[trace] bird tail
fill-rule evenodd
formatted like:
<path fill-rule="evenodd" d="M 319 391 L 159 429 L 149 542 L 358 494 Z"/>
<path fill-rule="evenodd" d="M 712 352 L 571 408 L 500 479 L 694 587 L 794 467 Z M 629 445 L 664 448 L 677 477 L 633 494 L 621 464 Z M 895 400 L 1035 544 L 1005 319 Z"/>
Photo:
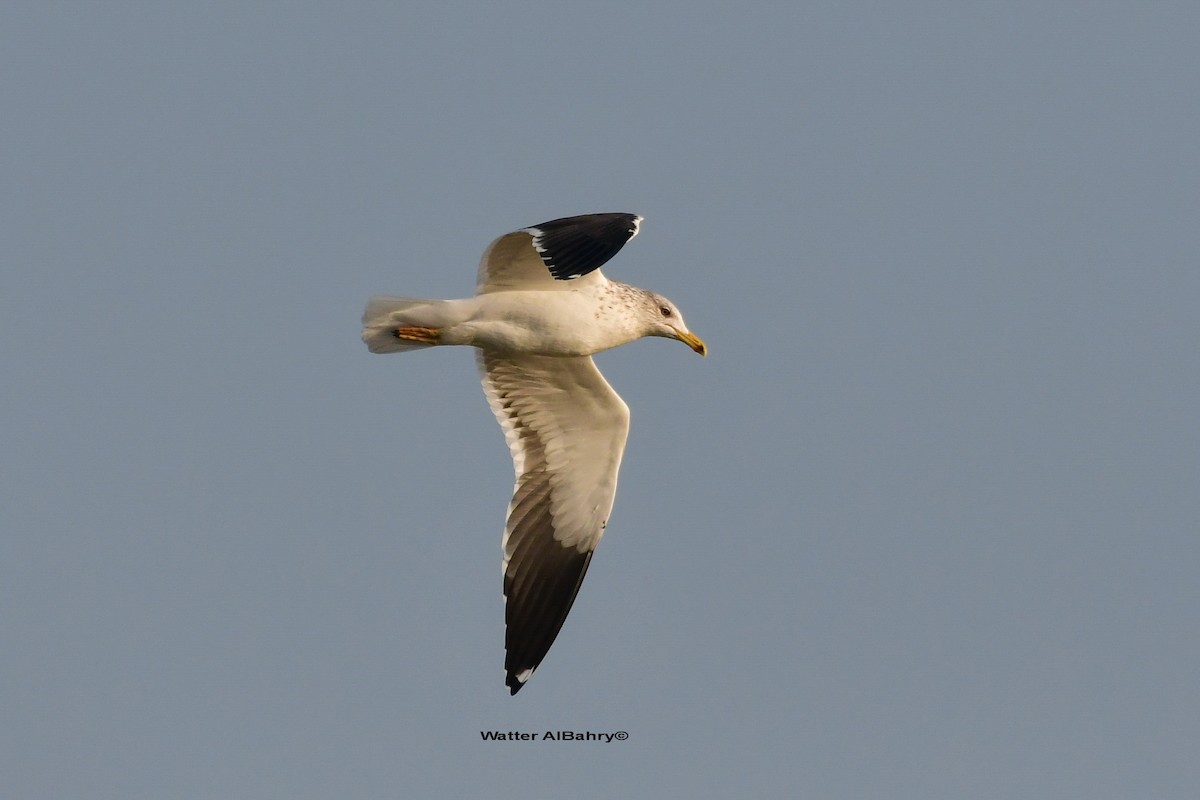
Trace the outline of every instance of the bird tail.
<path fill-rule="evenodd" d="M 362 339 L 372 353 L 388 353 L 424 349 L 435 345 L 398 339 L 394 333 L 396 328 L 403 325 L 436 326 L 439 308 L 445 301 L 380 295 L 369 298 L 362 320 L 363 324 Z"/>

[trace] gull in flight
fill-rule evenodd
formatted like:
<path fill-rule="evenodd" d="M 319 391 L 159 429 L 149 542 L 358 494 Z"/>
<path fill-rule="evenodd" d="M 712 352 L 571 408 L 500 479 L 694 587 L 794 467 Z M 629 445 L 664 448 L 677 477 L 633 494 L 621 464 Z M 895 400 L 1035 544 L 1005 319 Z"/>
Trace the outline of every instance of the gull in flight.
<path fill-rule="evenodd" d="M 592 354 L 651 335 L 676 339 L 705 356 L 706 344 L 689 330 L 676 306 L 662 295 L 608 279 L 598 270 L 637 234 L 643 217 L 625 213 L 600 213 L 558 219 L 508 233 L 494 240 L 481 257 L 474 298 L 434 300 L 386 296 L 371 297 L 364 314 L 362 338 L 372 353 L 402 352 L 446 345 L 475 346 L 485 395 L 502 428 L 513 459 L 516 481 L 503 538 L 503 590 L 506 602 L 506 686 L 516 695 L 545 657 L 570 610 L 610 515 L 629 424 L 629 409 L 594 365 Z"/>

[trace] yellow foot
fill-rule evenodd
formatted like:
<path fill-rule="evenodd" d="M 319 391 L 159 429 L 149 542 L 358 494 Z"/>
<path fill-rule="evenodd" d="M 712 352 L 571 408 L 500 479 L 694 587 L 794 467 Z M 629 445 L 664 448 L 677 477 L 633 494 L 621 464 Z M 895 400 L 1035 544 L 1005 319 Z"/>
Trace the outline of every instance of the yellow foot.
<path fill-rule="evenodd" d="M 440 335 L 440 329 L 415 326 L 402 326 L 394 329 L 393 334 L 397 339 L 428 344 L 438 344 Z"/>

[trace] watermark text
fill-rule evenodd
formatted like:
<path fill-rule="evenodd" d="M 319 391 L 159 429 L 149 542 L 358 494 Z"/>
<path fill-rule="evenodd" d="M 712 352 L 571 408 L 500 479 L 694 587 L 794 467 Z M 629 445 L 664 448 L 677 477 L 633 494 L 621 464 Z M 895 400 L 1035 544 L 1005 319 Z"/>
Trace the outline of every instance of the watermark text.
<path fill-rule="evenodd" d="M 630 736 L 626 731 L 604 732 L 560 730 L 549 730 L 540 732 L 506 731 L 496 731 L 479 731 L 482 741 L 595 741 L 607 743 L 627 740 Z"/>

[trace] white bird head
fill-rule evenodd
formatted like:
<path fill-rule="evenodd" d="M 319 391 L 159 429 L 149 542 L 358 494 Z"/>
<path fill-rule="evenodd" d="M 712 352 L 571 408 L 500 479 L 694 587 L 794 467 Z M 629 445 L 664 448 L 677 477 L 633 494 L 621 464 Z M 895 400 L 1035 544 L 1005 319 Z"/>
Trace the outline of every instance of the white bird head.
<path fill-rule="evenodd" d="M 645 292 L 646 318 L 648 322 L 647 335 L 676 339 L 686 344 L 701 356 L 706 356 L 707 348 L 704 342 L 690 331 L 677 307 L 668 298 L 653 292 Z"/>

